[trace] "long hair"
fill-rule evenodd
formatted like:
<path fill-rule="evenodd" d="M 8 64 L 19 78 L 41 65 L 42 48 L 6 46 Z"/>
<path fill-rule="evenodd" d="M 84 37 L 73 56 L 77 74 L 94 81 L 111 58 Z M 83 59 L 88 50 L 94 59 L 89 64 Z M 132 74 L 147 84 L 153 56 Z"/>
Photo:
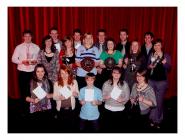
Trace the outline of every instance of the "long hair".
<path fill-rule="evenodd" d="M 73 75 L 71 71 L 67 66 L 63 65 L 61 65 L 60 68 L 58 76 L 58 85 L 63 87 L 64 86 L 64 82 L 62 77 L 61 76 L 61 70 L 62 70 L 68 73 L 69 77 L 68 75 L 68 83 L 67 81 L 68 85 L 69 85 L 73 84 L 71 85 L 75 84 L 73 82 Z"/>
<path fill-rule="evenodd" d="M 37 77 L 36 72 L 38 68 L 43 68 L 45 73 L 43 79 L 44 80 L 48 78 L 48 74 L 46 69 L 44 65 L 42 64 L 37 64 L 34 69 L 33 74 L 33 80 L 37 82 L 39 81 Z"/>
<path fill-rule="evenodd" d="M 116 66 L 112 69 L 112 70 L 110 79 L 109 79 L 111 83 L 112 86 L 113 84 L 113 75 L 112 77 L 113 71 L 118 71 L 121 75 L 117 84 L 118 86 L 120 86 L 118 85 L 123 86 L 124 83 L 122 79 L 122 69 L 120 67 Z"/>
<path fill-rule="evenodd" d="M 42 49 L 45 51 L 46 46 L 45 41 L 51 39 L 52 41 L 51 50 L 54 54 L 56 52 L 56 48 L 54 44 L 53 40 L 50 35 L 48 35 L 44 37 L 42 41 Z"/>
<path fill-rule="evenodd" d="M 62 40 L 65 51 L 67 50 L 67 48 L 65 44 L 66 41 L 71 41 L 72 45 L 71 43 L 71 47 L 73 54 L 75 51 L 75 50 L 73 46 L 73 38 L 69 36 L 65 36 L 63 40 Z"/>

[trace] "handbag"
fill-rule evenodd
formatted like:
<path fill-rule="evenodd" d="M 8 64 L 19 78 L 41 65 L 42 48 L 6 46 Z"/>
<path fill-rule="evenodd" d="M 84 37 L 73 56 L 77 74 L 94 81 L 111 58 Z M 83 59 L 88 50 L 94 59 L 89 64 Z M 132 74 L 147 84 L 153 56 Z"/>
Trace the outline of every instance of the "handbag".
<path fill-rule="evenodd" d="M 68 108 L 72 107 L 71 104 L 71 97 L 67 99 L 61 101 L 61 108 Z"/>

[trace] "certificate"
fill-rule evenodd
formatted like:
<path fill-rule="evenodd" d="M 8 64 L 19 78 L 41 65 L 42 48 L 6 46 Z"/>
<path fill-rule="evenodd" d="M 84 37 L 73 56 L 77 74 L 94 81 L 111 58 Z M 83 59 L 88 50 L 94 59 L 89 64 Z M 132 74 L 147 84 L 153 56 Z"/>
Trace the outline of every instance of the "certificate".
<path fill-rule="evenodd" d="M 59 93 L 65 97 L 65 99 L 67 99 L 72 96 L 72 93 L 70 89 L 66 86 L 65 86 L 59 90 Z"/>
<path fill-rule="evenodd" d="M 86 101 L 90 102 L 94 100 L 94 89 L 85 89 L 85 101 Z"/>
<path fill-rule="evenodd" d="M 33 90 L 33 92 L 37 97 L 37 98 L 41 100 L 45 97 L 47 93 L 40 87 L 42 86 L 39 86 Z"/>
<path fill-rule="evenodd" d="M 122 91 L 117 87 L 114 87 L 111 93 L 111 98 L 115 100 L 117 100 L 120 95 Z"/>

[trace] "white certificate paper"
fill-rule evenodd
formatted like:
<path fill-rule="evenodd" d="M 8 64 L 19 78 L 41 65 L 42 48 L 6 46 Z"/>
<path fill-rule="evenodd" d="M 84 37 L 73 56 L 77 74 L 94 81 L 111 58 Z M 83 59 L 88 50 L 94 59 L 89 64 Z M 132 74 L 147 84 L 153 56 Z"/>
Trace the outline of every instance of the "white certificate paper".
<path fill-rule="evenodd" d="M 115 100 L 117 100 L 121 93 L 121 91 L 118 87 L 114 87 L 111 93 L 111 98 Z"/>
<path fill-rule="evenodd" d="M 90 102 L 94 100 L 94 89 L 85 89 L 85 101 L 86 101 Z"/>
<path fill-rule="evenodd" d="M 72 96 L 72 94 L 71 90 L 68 90 L 70 89 L 66 86 L 62 87 L 64 88 L 61 88 L 59 92 L 61 92 L 59 93 L 65 97 L 65 99 L 67 99 Z"/>
<path fill-rule="evenodd" d="M 33 90 L 33 92 L 37 97 L 37 98 L 41 100 L 45 97 L 47 93 L 40 87 L 42 86 L 39 86 Z"/>

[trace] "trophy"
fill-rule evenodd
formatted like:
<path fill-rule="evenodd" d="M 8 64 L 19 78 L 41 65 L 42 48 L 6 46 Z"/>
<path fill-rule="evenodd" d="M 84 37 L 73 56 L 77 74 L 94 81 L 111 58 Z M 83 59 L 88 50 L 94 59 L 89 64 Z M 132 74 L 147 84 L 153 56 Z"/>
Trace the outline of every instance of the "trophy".
<path fill-rule="evenodd" d="M 151 64 L 154 68 L 151 69 L 151 76 L 153 73 L 153 71 L 157 64 L 161 62 L 163 58 L 161 57 L 160 59 L 160 56 L 157 56 L 157 58 L 153 55 L 151 58 Z"/>
<path fill-rule="evenodd" d="M 81 62 L 81 66 L 85 71 L 89 72 L 94 68 L 95 64 L 94 60 L 90 57 L 85 57 Z"/>
<path fill-rule="evenodd" d="M 113 59 L 115 58 L 109 57 L 104 61 L 104 63 L 105 65 L 108 70 L 112 70 L 116 64 L 115 60 Z"/>
<path fill-rule="evenodd" d="M 135 58 L 132 57 L 129 59 L 130 63 L 130 72 L 135 72 L 136 70 Z"/>

